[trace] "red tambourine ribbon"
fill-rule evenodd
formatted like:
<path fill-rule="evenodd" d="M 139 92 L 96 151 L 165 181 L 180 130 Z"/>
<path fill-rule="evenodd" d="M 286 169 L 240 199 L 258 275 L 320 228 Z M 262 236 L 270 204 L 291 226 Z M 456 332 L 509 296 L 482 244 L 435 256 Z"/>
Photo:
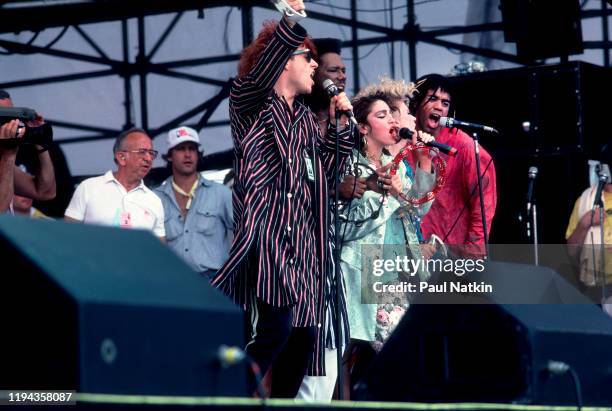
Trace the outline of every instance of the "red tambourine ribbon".
<path fill-rule="evenodd" d="M 433 189 L 420 198 L 411 198 L 403 193 L 400 193 L 400 197 L 404 200 L 413 205 L 419 205 L 425 203 L 434 199 L 436 195 L 443 187 L 446 180 L 446 163 L 443 158 L 439 155 L 438 150 L 435 148 L 423 145 L 414 145 L 409 143 L 396 155 L 392 162 L 393 164 L 390 173 L 392 175 L 396 174 L 400 163 L 411 155 L 414 150 L 419 150 L 426 151 L 427 155 L 431 155 L 432 151 L 434 154 L 431 158 L 434 169 L 436 173 L 435 183 Z"/>

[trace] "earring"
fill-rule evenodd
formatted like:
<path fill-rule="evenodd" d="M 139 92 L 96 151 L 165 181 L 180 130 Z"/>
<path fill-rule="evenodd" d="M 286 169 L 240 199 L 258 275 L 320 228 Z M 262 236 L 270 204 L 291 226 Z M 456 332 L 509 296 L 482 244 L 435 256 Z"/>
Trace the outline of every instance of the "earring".
<path fill-rule="evenodd" d="M 367 140 L 365 136 L 366 135 L 362 135 L 362 154 L 367 157 L 367 153 L 368 145 Z"/>

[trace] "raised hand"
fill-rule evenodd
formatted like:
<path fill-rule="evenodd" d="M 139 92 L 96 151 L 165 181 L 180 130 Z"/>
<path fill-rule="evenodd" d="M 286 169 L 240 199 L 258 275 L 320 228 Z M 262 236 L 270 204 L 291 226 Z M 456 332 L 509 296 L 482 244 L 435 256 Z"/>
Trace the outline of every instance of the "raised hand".
<path fill-rule="evenodd" d="M 425 150 L 420 150 L 418 149 L 413 152 L 414 156 L 415 164 L 418 164 L 421 169 L 431 173 L 431 166 L 432 162 L 430 157 L 429 157 L 428 153 L 425 153 Z M 418 132 L 413 134 L 413 144 L 418 145 L 422 145 L 430 142 L 436 139 L 430 134 L 420 130 Z"/>

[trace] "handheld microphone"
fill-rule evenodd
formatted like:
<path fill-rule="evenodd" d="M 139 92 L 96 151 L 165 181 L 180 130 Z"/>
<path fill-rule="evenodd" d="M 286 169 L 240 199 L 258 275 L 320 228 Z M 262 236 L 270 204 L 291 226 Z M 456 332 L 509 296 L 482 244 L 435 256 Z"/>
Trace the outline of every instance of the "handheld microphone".
<path fill-rule="evenodd" d="M 241 349 L 237 347 L 233 346 L 220 345 L 215 356 L 224 369 L 232 365 L 242 362 L 246 357 L 245 352 Z"/>
<path fill-rule="evenodd" d="M 437 149 L 446 154 L 452 157 L 456 156 L 458 152 L 456 148 L 434 141 L 428 142 L 424 142 L 425 145 L 437 148 Z M 414 133 L 415 132 L 407 128 L 401 128 L 399 131 L 400 138 L 405 139 L 411 139 Z"/>
<path fill-rule="evenodd" d="M 328 79 L 324 80 L 322 85 L 328 96 L 331 98 L 339 94 L 340 92 L 338 88 L 333 82 L 331 79 Z M 351 109 L 344 113 L 349 117 L 350 121 L 355 125 L 357 125 L 357 122 Z"/>
<path fill-rule="evenodd" d="M 538 167 L 533 166 L 529 168 L 528 175 L 529 180 L 527 194 L 527 214 L 530 211 L 532 203 L 532 196 L 534 183 L 537 176 L 538 171 Z"/>
<path fill-rule="evenodd" d="M 454 127 L 459 128 L 471 130 L 480 130 L 491 133 L 498 134 L 500 133 L 494 128 L 489 126 L 472 123 L 460 121 L 453 118 L 447 117 L 441 117 L 439 121 L 443 127 L 452 128 Z"/>
<path fill-rule="evenodd" d="M 604 186 L 608 179 L 608 176 L 605 171 L 604 172 L 601 166 L 599 167 L 598 176 L 598 185 L 594 200 L 593 208 L 598 205 L 603 208 L 603 202 L 601 198 Z"/>

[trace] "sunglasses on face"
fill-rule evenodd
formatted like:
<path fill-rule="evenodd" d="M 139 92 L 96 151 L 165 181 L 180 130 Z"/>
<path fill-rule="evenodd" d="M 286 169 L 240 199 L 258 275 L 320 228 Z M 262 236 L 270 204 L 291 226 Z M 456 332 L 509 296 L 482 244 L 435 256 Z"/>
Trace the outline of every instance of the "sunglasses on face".
<path fill-rule="evenodd" d="M 307 62 L 310 63 L 312 59 L 312 55 L 310 49 L 299 49 L 292 53 L 292 56 L 303 55 Z"/>

